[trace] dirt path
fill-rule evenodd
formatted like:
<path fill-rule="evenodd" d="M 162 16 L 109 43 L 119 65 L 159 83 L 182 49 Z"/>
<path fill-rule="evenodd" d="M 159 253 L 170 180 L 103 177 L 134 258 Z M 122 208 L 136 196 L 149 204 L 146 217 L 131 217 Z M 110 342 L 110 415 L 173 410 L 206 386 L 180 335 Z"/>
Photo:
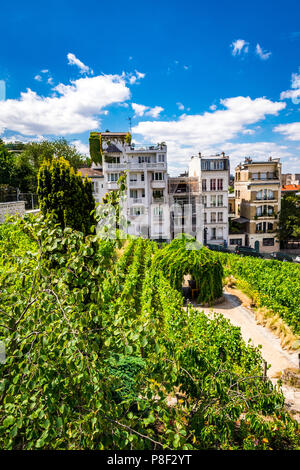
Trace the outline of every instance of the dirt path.
<path fill-rule="evenodd" d="M 207 314 L 213 311 L 220 313 L 225 317 L 229 319 L 233 325 L 241 328 L 241 333 L 246 343 L 250 338 L 255 346 L 262 345 L 261 351 L 263 358 L 271 366 L 268 370 L 267 374 L 274 384 L 277 382 L 275 375 L 287 368 L 298 368 L 298 354 L 285 351 L 280 344 L 280 340 L 269 330 L 261 325 L 257 324 L 253 313 L 249 310 L 242 306 L 241 300 L 235 295 L 225 292 L 223 302 L 211 308 L 205 307 L 197 307 Z M 287 407 L 300 413 L 300 391 L 283 385 L 282 389 L 286 399 L 286 403 Z"/>

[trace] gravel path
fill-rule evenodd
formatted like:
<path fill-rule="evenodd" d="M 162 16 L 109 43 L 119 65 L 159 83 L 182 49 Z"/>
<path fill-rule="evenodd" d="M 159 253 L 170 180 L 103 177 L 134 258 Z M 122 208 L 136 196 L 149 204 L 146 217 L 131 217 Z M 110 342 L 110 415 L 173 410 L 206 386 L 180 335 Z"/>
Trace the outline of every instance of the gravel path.
<path fill-rule="evenodd" d="M 271 366 L 268 370 L 267 374 L 274 384 L 279 380 L 274 377 L 275 374 L 282 371 L 287 368 L 295 368 L 299 367 L 298 360 L 298 353 L 290 353 L 282 348 L 280 344 L 280 340 L 269 330 L 261 325 L 257 324 L 253 313 L 249 310 L 242 306 L 241 300 L 235 295 L 228 293 L 224 293 L 224 301 L 216 305 L 212 308 L 204 307 L 197 307 L 208 315 L 212 311 L 220 313 L 225 317 L 229 319 L 233 325 L 241 328 L 241 333 L 246 343 L 250 338 L 255 346 L 262 345 L 261 351 L 263 358 Z M 300 412 L 300 392 L 290 387 L 283 386 L 282 389 L 286 399 L 286 405 L 291 409 Z"/>

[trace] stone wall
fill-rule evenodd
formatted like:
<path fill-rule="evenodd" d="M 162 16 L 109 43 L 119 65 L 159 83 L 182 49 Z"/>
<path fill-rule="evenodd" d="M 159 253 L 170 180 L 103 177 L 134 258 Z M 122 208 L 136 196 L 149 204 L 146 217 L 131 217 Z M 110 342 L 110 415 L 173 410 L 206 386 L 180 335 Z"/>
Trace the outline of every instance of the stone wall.
<path fill-rule="evenodd" d="M 15 201 L 17 202 L 12 202 L 0 203 L 0 223 L 4 223 L 7 215 L 17 215 L 15 214 L 21 215 L 21 216 L 25 214 L 25 202 L 23 201 Z"/>

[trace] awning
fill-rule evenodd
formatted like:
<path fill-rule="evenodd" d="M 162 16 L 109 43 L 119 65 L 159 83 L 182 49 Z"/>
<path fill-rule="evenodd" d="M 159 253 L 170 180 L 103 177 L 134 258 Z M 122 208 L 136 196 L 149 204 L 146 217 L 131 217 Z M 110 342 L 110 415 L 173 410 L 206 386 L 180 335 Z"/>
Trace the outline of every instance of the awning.
<path fill-rule="evenodd" d="M 249 219 L 243 217 L 239 217 L 239 218 L 232 219 L 233 222 L 236 222 L 241 224 L 244 223 L 249 222 Z"/>

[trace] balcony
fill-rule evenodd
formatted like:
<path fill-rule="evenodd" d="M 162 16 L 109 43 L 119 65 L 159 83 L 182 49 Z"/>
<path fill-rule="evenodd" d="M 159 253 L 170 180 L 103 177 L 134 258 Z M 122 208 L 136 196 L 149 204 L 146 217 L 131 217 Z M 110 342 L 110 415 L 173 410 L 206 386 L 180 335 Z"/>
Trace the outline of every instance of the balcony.
<path fill-rule="evenodd" d="M 130 202 L 132 202 L 134 204 L 144 204 L 145 198 L 130 198 Z"/>
<path fill-rule="evenodd" d="M 167 201 L 165 197 L 161 197 L 155 198 L 153 196 L 152 200 L 152 204 L 166 203 Z"/>
<path fill-rule="evenodd" d="M 166 181 L 164 180 L 152 180 L 151 182 L 151 186 L 154 190 L 155 189 L 165 188 L 166 184 Z"/>
<path fill-rule="evenodd" d="M 127 152 L 143 152 L 160 151 L 164 152 L 168 149 L 167 148 L 166 144 L 162 143 L 160 144 L 155 144 L 157 145 L 149 144 L 144 144 L 146 145 L 140 144 L 135 144 L 125 145 L 125 148 Z"/>
<path fill-rule="evenodd" d="M 119 188 L 119 184 L 118 186 L 117 182 L 107 182 L 107 188 L 110 190 L 118 190 Z"/>
<path fill-rule="evenodd" d="M 138 180 L 140 181 L 129 181 L 129 188 L 134 187 L 144 187 L 145 183 L 145 181 L 144 181 Z"/>
<path fill-rule="evenodd" d="M 104 163 L 104 167 L 105 167 L 110 170 L 125 170 L 127 168 L 127 164 L 125 163 Z"/>

